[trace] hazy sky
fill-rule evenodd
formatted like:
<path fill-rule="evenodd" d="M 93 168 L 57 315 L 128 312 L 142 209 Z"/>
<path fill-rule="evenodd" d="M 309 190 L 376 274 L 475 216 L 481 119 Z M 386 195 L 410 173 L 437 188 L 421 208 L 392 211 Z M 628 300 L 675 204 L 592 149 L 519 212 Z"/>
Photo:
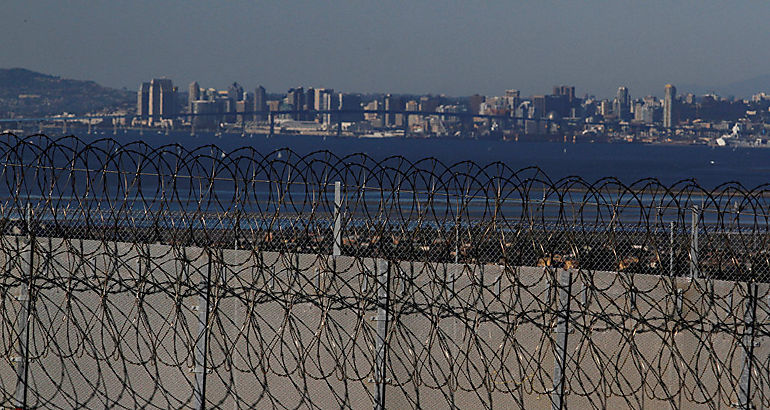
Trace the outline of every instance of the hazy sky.
<path fill-rule="evenodd" d="M 561 1 L 347 1 L 87 1 L 27 1 L 5 0 L 0 15 L 3 39 L 0 43 L 0 68 L 21 67 L 71 78 L 92 79 L 106 86 L 136 88 L 139 82 L 166 75 L 184 90 L 193 79 L 203 86 L 222 88 L 236 80 L 250 90 L 262 83 L 270 92 L 282 92 L 293 86 L 331 87 L 339 91 L 500 95 L 507 88 L 518 88 L 525 94 L 549 92 L 554 84 L 576 85 L 578 94 L 613 95 L 620 84 L 628 86 L 632 95 L 661 94 L 666 82 L 715 86 L 770 73 L 770 48 L 767 44 L 770 2 L 760 1 Z"/>

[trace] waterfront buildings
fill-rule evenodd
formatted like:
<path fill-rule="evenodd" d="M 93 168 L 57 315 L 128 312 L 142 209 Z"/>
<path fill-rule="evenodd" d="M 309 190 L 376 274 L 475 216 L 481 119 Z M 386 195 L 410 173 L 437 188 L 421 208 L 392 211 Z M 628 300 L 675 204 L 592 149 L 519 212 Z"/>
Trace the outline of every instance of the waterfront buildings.
<path fill-rule="evenodd" d="M 689 93 L 679 96 L 674 85 L 665 85 L 663 99 L 652 96 L 632 99 L 627 87 L 621 85 L 610 99 L 588 95 L 579 98 L 573 85 L 555 85 L 550 93 L 523 97 L 517 89 L 508 89 L 501 95 L 486 96 L 475 94 L 468 97 L 448 97 L 443 95 L 365 94 L 345 93 L 322 87 L 294 87 L 282 94 L 268 94 L 263 86 L 257 86 L 253 93 L 234 82 L 224 90 L 200 87 L 197 81 L 191 83 L 181 104 L 174 103 L 177 92 L 170 79 L 154 79 L 140 84 L 137 96 L 136 119 L 151 126 L 169 125 L 172 118 L 183 126 L 190 126 L 197 129 L 230 129 L 241 130 L 310 133 L 314 131 L 347 135 L 370 132 L 399 130 L 403 135 L 426 137 L 453 136 L 459 137 L 516 139 L 520 137 L 571 140 L 586 138 L 593 140 L 655 141 L 691 143 L 698 141 L 705 143 L 718 137 L 740 120 L 746 136 L 764 137 L 770 133 L 770 96 L 758 94 L 750 99 L 738 100 L 711 94 L 700 96 Z M 198 114 L 196 118 L 174 116 L 177 112 Z M 272 126 L 266 124 L 272 111 Z"/>

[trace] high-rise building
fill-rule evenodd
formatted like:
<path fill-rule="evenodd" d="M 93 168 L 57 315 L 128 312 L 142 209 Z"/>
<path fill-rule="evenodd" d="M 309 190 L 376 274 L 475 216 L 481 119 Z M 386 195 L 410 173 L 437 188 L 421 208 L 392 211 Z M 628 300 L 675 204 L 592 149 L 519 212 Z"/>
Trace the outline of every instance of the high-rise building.
<path fill-rule="evenodd" d="M 374 127 L 378 127 L 382 126 L 382 116 L 377 111 L 380 111 L 382 108 L 382 103 L 376 99 L 371 101 L 364 106 L 364 109 L 368 111 L 374 111 L 376 112 L 368 112 L 364 114 L 365 120 L 370 121 Z"/>
<path fill-rule="evenodd" d="M 626 121 L 630 119 L 631 108 L 630 103 L 630 96 L 627 87 L 622 86 L 617 89 L 616 100 L 615 98 L 613 105 L 614 105 L 613 110 L 618 119 Z"/>
<path fill-rule="evenodd" d="M 250 120 L 252 116 L 244 114 L 249 108 L 249 101 L 243 99 L 235 103 L 235 110 L 237 114 L 236 117 L 236 121 L 239 123 Z"/>
<path fill-rule="evenodd" d="M 513 112 L 520 102 L 520 90 L 510 89 L 505 91 L 505 96 L 504 94 L 503 99 L 505 106 L 505 111 L 510 114 L 512 112 Z"/>
<path fill-rule="evenodd" d="M 204 129 L 215 129 L 221 117 L 217 114 L 221 113 L 224 107 L 221 100 L 215 100 L 197 100 L 192 103 L 192 113 L 197 115 L 193 117 L 192 124 L 195 128 Z"/>
<path fill-rule="evenodd" d="M 334 103 L 334 91 L 331 89 L 320 88 L 315 90 L 315 95 L 314 93 L 315 100 L 313 106 L 316 111 L 326 111 L 336 109 L 339 105 Z M 321 114 L 321 119 L 322 123 L 328 124 L 332 121 L 332 117 L 329 113 Z"/>
<path fill-rule="evenodd" d="M 329 92 L 322 95 L 322 106 L 324 110 L 336 110 L 339 103 L 335 104 L 335 96 L 333 92 Z M 331 113 L 327 113 L 322 116 L 324 124 L 329 124 L 337 121 L 337 117 Z"/>
<path fill-rule="evenodd" d="M 341 111 L 353 111 L 361 109 L 361 97 L 358 95 L 352 94 L 338 93 L 339 103 L 338 109 Z M 350 122 L 354 122 L 363 120 L 363 114 L 359 112 L 344 112 L 340 113 L 341 121 Z"/>
<path fill-rule="evenodd" d="M 308 87 L 307 91 L 306 91 L 304 100 L 303 109 L 305 111 L 314 111 L 315 109 L 315 89 L 312 87 Z"/>
<path fill-rule="evenodd" d="M 430 96 L 421 96 L 420 99 L 420 112 L 435 112 L 437 107 L 440 103 L 440 99 L 436 97 Z"/>
<path fill-rule="evenodd" d="M 236 102 L 236 111 L 238 114 L 236 119 L 239 123 L 245 121 L 250 121 L 254 120 L 254 114 L 244 114 L 251 111 L 252 111 L 254 106 L 254 94 L 244 92 L 242 100 Z"/>
<path fill-rule="evenodd" d="M 244 99 L 244 90 L 242 86 L 236 82 L 235 82 L 229 86 L 227 90 L 226 95 L 227 103 L 226 101 L 227 112 L 231 114 L 225 117 L 227 122 L 232 122 L 237 120 L 237 116 L 231 115 L 237 111 L 237 103 Z"/>
<path fill-rule="evenodd" d="M 333 94 L 333 89 L 319 88 L 314 90 L 314 96 L 313 107 L 315 111 L 323 110 L 323 102 L 325 98 L 324 95 L 327 94 Z"/>
<path fill-rule="evenodd" d="M 563 86 L 553 86 L 553 96 L 564 96 L 570 105 L 572 103 L 575 97 L 575 86 L 567 86 L 561 85 Z"/>
<path fill-rule="evenodd" d="M 419 104 L 416 100 L 411 100 L 405 103 L 405 111 L 412 112 L 419 112 Z M 407 115 L 407 126 L 411 127 L 416 124 L 421 120 L 420 116 L 416 115 Z M 479 103 L 479 107 L 480 105 L 482 103 Z"/>
<path fill-rule="evenodd" d="M 200 100 L 201 92 L 199 84 L 195 81 L 189 85 L 188 94 L 188 106 L 191 113 L 192 111 L 194 101 Z"/>
<path fill-rule="evenodd" d="M 400 97 L 394 96 L 387 94 L 384 99 L 384 109 L 386 112 L 384 116 L 384 126 L 396 126 L 398 127 L 403 126 L 403 115 L 398 115 L 387 111 L 402 111 L 404 108 L 403 101 Z"/>
<path fill-rule="evenodd" d="M 149 115 L 149 104 L 150 82 L 143 82 L 140 86 L 137 95 L 137 115 L 141 117 L 145 117 Z"/>
<path fill-rule="evenodd" d="M 611 116 L 612 112 L 612 104 L 607 100 L 602 100 L 600 104 L 600 108 L 599 112 L 603 117 L 607 117 Z"/>
<path fill-rule="evenodd" d="M 553 94 L 545 96 L 545 110 L 540 114 L 544 116 L 549 116 L 555 113 L 556 117 L 566 117 L 571 115 L 571 110 L 575 105 L 575 97 L 574 99 L 575 90 L 575 86 L 568 86 L 562 85 L 560 86 L 553 86 Z"/>
<path fill-rule="evenodd" d="M 266 95 L 266 91 L 264 87 L 260 85 L 255 89 L 254 102 L 254 111 L 259 112 L 264 112 L 261 114 L 256 114 L 255 119 L 258 121 L 264 121 L 267 119 L 267 115 L 266 111 L 268 110 L 267 103 Z"/>
<path fill-rule="evenodd" d="M 641 112 L 640 116 L 642 121 L 647 124 L 652 124 L 659 118 L 660 114 L 660 109 L 659 105 L 646 103 L 641 107 Z"/>
<path fill-rule="evenodd" d="M 304 88 L 302 87 L 296 87 L 288 90 L 286 99 L 285 100 L 289 110 L 293 111 L 291 118 L 295 120 L 303 120 L 305 115 L 300 115 L 303 111 L 305 95 Z"/>
<path fill-rule="evenodd" d="M 675 108 L 676 100 L 676 89 L 672 84 L 667 84 L 664 91 L 663 112 L 663 126 L 666 128 L 670 128 L 675 125 L 676 119 L 676 106 Z"/>
<path fill-rule="evenodd" d="M 164 118 L 172 118 L 176 113 L 176 104 L 175 91 L 171 79 L 152 79 L 149 85 L 149 100 L 148 109 L 151 123 L 159 121 Z"/>
<path fill-rule="evenodd" d="M 243 100 L 244 94 L 244 90 L 242 86 L 236 82 L 235 82 L 229 86 L 227 92 L 228 98 L 234 103 Z"/>
<path fill-rule="evenodd" d="M 541 118 L 545 117 L 547 113 L 546 108 L 547 108 L 546 97 L 545 95 L 533 95 L 532 98 L 533 115 L 529 118 Z"/>

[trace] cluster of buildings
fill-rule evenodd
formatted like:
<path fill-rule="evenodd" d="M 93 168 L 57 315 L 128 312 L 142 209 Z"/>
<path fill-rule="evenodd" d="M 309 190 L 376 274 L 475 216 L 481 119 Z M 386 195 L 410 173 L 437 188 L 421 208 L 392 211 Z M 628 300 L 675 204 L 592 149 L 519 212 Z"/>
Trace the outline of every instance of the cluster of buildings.
<path fill-rule="evenodd" d="M 145 118 L 148 125 L 156 124 L 159 125 L 163 123 L 163 120 L 169 121 L 173 120 L 178 112 L 177 101 L 177 90 L 170 79 L 154 79 L 149 82 L 143 82 L 140 86 L 137 95 L 137 109 L 136 114 L 141 118 Z"/>
<path fill-rule="evenodd" d="M 628 88 L 621 85 L 612 99 L 602 99 L 589 95 L 578 97 L 574 86 L 554 86 L 552 93 L 523 97 L 518 90 L 507 90 L 502 96 L 481 96 L 455 97 L 428 95 L 361 94 L 338 92 L 330 88 L 300 87 L 292 88 L 281 94 L 268 94 L 262 85 L 249 90 L 235 82 L 225 90 L 201 87 L 197 82 L 192 82 L 184 93 L 168 79 L 154 79 L 139 86 L 135 124 L 192 129 L 224 129 L 240 127 L 243 132 L 262 132 L 353 135 L 357 136 L 378 135 L 429 137 L 455 136 L 460 137 L 518 139 L 568 139 L 615 140 L 655 142 L 715 143 L 719 137 L 736 137 L 732 130 L 737 122 L 753 142 L 765 134 L 770 98 L 764 94 L 758 94 L 749 99 L 740 100 L 711 94 L 696 96 L 692 94 L 678 95 L 676 87 L 668 83 L 663 90 L 663 99 L 652 95 L 633 99 Z"/>
<path fill-rule="evenodd" d="M 551 95 L 535 95 L 522 99 L 518 90 L 507 90 L 503 96 L 493 97 L 474 96 L 470 98 L 473 111 L 478 104 L 480 114 L 510 116 L 514 118 L 531 120 L 546 119 L 550 122 L 557 122 L 561 119 L 580 119 L 587 123 L 603 123 L 622 122 L 644 124 L 662 123 L 663 127 L 670 128 L 676 125 L 676 88 L 670 84 L 665 87 L 663 101 L 651 95 L 634 101 L 631 97 L 628 88 L 620 86 L 614 99 L 598 99 L 592 96 L 581 98 L 575 96 L 575 86 L 555 86 Z"/>

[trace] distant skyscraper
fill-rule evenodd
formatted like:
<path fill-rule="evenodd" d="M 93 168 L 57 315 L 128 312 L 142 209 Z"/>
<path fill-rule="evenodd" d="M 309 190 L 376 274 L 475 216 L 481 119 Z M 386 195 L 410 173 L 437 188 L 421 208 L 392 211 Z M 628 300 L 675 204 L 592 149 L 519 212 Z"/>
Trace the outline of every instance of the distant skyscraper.
<path fill-rule="evenodd" d="M 415 112 L 419 111 L 419 104 L 416 100 L 411 100 L 405 103 L 405 111 L 411 112 Z M 420 117 L 416 115 L 408 115 L 407 118 L 407 125 L 410 127 L 420 122 Z M 481 102 L 479 102 L 480 107 Z"/>
<path fill-rule="evenodd" d="M 382 116 L 378 113 L 374 112 L 364 113 L 365 120 L 370 121 L 374 127 L 380 127 L 383 125 L 383 121 Z M 382 109 L 382 103 L 376 99 L 371 101 L 364 106 L 364 109 L 368 111 L 378 111 Z"/>
<path fill-rule="evenodd" d="M 618 88 L 616 98 L 614 105 L 614 109 L 615 113 L 620 120 L 630 120 L 630 98 L 629 93 L 627 88 L 623 86 Z"/>
<path fill-rule="evenodd" d="M 315 110 L 315 89 L 312 87 L 308 87 L 307 91 L 306 91 L 304 100 L 303 109 L 305 111 L 311 111 Z"/>
<path fill-rule="evenodd" d="M 154 79 L 150 82 L 149 89 L 149 113 L 152 123 L 164 118 L 169 118 L 176 114 L 176 104 L 175 91 L 171 79 Z"/>
<path fill-rule="evenodd" d="M 520 91 L 515 89 L 507 89 L 503 97 L 504 104 L 504 108 L 509 114 L 513 112 L 520 102 Z M 476 107 L 472 105 L 469 107 L 470 111 L 474 113 L 479 113 L 474 111 Z M 476 96 L 472 96 L 471 99 L 472 99 Z M 480 102 L 479 107 L 480 109 Z"/>
<path fill-rule="evenodd" d="M 200 100 L 200 87 L 196 80 L 189 85 L 188 96 L 188 106 L 191 113 L 193 110 L 193 102 L 199 100 Z"/>
<path fill-rule="evenodd" d="M 600 113 L 603 117 L 607 117 L 611 115 L 612 109 L 612 104 L 607 100 L 602 100 L 600 106 Z"/>
<path fill-rule="evenodd" d="M 245 98 L 244 99 L 236 102 L 235 106 L 235 110 L 237 114 L 236 119 L 237 122 L 250 121 L 253 117 L 244 113 L 250 110 L 251 101 Z"/>
<path fill-rule="evenodd" d="M 663 104 L 663 126 L 666 128 L 670 128 L 675 125 L 675 113 L 676 93 L 676 89 L 672 84 L 667 84 L 665 87 L 664 99 Z"/>
<path fill-rule="evenodd" d="M 236 82 L 228 87 L 228 97 L 233 103 L 233 107 L 235 102 L 240 101 L 244 99 L 244 91 L 243 87 Z"/>
<path fill-rule="evenodd" d="M 384 111 L 399 111 L 404 110 L 403 101 L 400 97 L 394 96 L 387 94 L 384 99 Z M 384 117 L 384 126 L 403 126 L 403 115 L 398 115 L 394 113 L 386 113 Z M 402 121 L 397 121 L 400 119 Z"/>
<path fill-rule="evenodd" d="M 334 91 L 331 89 L 320 88 L 315 90 L 315 97 L 314 106 L 315 110 L 320 111 L 325 111 L 335 109 L 338 107 L 333 103 L 334 99 Z M 322 114 L 321 117 L 323 123 L 328 123 L 332 121 L 331 114 Z"/>
<path fill-rule="evenodd" d="M 226 112 L 231 113 L 231 114 L 237 112 L 237 108 L 238 102 L 244 100 L 244 90 L 242 86 L 236 82 L 234 82 L 228 87 L 226 95 Z M 237 120 L 236 116 L 232 115 L 225 116 L 226 122 L 232 122 Z"/>
<path fill-rule="evenodd" d="M 236 102 L 235 109 L 237 114 L 236 121 L 240 123 L 244 121 L 254 121 L 254 114 L 248 113 L 253 111 L 254 105 L 254 94 L 249 92 L 244 92 L 242 100 Z"/>
<path fill-rule="evenodd" d="M 296 87 L 288 90 L 287 95 L 285 102 L 290 106 L 290 110 L 294 112 L 290 117 L 295 120 L 303 120 L 305 115 L 301 115 L 304 105 L 305 92 L 303 87 Z"/>
<path fill-rule="evenodd" d="M 266 93 L 265 88 L 260 85 L 255 89 L 254 104 L 254 110 L 258 112 L 263 112 L 267 111 L 267 104 Z M 265 113 L 263 114 L 257 114 L 255 118 L 258 121 L 265 121 L 267 118 L 267 114 Z"/>
<path fill-rule="evenodd" d="M 325 93 L 330 91 L 324 88 L 319 88 L 314 90 L 314 96 L 313 107 L 315 111 L 321 110 L 322 104 L 322 99 L 321 95 Z"/>
<path fill-rule="evenodd" d="M 659 117 L 660 109 L 658 105 L 653 103 L 645 103 L 641 108 L 641 114 L 640 112 L 641 121 L 647 124 L 652 124 L 656 121 L 656 117 Z"/>
<path fill-rule="evenodd" d="M 149 114 L 149 104 L 150 82 L 143 82 L 140 86 L 137 95 L 137 115 L 141 117 L 148 116 Z"/>
<path fill-rule="evenodd" d="M 325 110 L 336 110 L 337 106 L 335 103 L 335 96 L 333 92 L 329 92 L 322 95 L 322 105 Z M 328 124 L 333 123 L 331 122 L 336 122 L 337 118 L 336 116 L 331 114 L 332 113 L 328 113 L 323 115 L 323 123 Z"/>
<path fill-rule="evenodd" d="M 563 85 L 561 86 L 553 86 L 553 95 L 558 96 L 564 96 L 571 105 L 575 97 L 575 86 L 567 86 Z"/>
<path fill-rule="evenodd" d="M 541 118 L 547 115 L 546 107 L 547 109 L 546 99 L 546 95 L 533 95 L 532 98 L 532 107 L 534 108 L 532 118 Z"/>
<path fill-rule="evenodd" d="M 342 111 L 353 111 L 361 109 L 361 98 L 359 95 L 339 93 L 338 95 L 339 99 L 339 104 L 338 109 Z M 350 122 L 360 121 L 363 120 L 363 114 L 359 112 L 348 112 L 339 114 L 341 117 L 341 121 Z"/>

